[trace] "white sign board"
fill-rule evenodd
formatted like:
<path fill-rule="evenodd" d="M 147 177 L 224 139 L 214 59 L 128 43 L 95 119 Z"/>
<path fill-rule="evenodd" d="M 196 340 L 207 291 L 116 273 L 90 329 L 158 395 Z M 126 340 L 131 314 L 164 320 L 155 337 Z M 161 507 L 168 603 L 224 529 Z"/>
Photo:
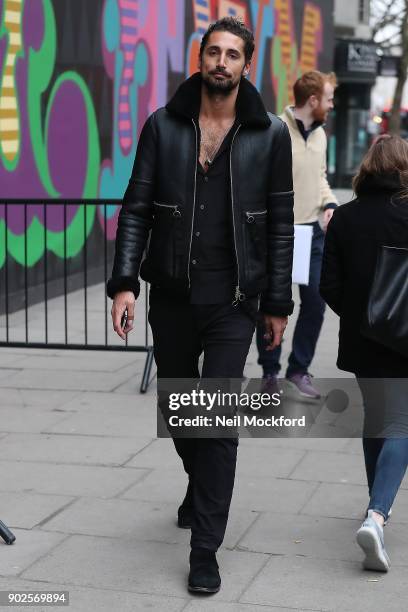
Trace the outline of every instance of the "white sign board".
<path fill-rule="evenodd" d="M 294 255 L 293 256 L 292 283 L 298 284 L 309 285 L 309 280 L 310 262 L 313 230 L 312 226 L 308 225 L 295 225 Z"/>

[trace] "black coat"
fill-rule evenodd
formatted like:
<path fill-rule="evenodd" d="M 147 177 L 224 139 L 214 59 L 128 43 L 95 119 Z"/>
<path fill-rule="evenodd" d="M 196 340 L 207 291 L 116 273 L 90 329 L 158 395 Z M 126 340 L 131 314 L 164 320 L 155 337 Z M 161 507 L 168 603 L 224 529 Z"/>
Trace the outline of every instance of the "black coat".
<path fill-rule="evenodd" d="M 364 338 L 360 333 L 360 326 L 366 311 L 370 290 L 375 271 L 378 248 L 383 245 L 408 248 L 408 202 L 396 199 L 400 186 L 389 177 L 382 180 L 378 178 L 367 181 L 363 191 L 357 199 L 336 209 L 328 227 L 325 243 L 320 289 L 321 296 L 340 318 L 339 345 L 337 365 L 340 369 L 357 373 L 366 377 L 408 377 L 408 359 L 377 343 Z"/>
<path fill-rule="evenodd" d="M 133 290 L 137 298 L 140 289 L 138 280 L 139 270 L 141 278 L 175 292 L 188 293 L 190 286 L 190 261 L 195 202 L 199 129 L 198 120 L 201 97 L 201 77 L 198 72 L 182 84 L 171 101 L 149 117 L 140 136 L 133 170 L 119 216 L 113 272 L 108 285 L 108 296 L 113 297 L 119 290 Z M 294 235 L 293 220 L 293 194 L 291 142 L 287 126 L 276 116 L 266 112 L 258 92 L 250 82 L 243 78 L 240 85 L 237 101 L 237 117 L 239 125 L 233 136 L 229 158 L 232 216 L 232 228 L 237 266 L 238 284 L 234 292 L 242 299 L 261 293 L 261 310 L 272 315 L 286 316 L 292 312 L 291 277 Z"/>

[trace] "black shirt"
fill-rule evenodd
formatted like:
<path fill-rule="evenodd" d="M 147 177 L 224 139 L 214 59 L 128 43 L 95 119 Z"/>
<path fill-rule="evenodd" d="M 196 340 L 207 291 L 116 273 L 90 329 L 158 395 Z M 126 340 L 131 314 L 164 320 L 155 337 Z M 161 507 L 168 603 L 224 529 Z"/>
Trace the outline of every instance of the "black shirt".
<path fill-rule="evenodd" d="M 232 138 L 238 126 L 238 121 L 233 126 L 225 137 L 213 161 L 205 173 L 199 161 L 199 153 L 200 143 L 198 143 L 196 197 L 190 263 L 190 272 L 191 282 L 190 303 L 197 304 L 203 304 L 226 303 L 233 300 L 236 277 L 236 259 L 233 230 L 230 185 L 229 157 Z"/>
<path fill-rule="evenodd" d="M 311 125 L 309 129 L 306 129 L 302 120 L 298 119 L 295 117 L 296 122 L 300 133 L 306 142 L 311 133 L 316 129 L 319 127 L 323 126 L 323 123 L 318 121 L 314 121 L 312 125 Z"/>

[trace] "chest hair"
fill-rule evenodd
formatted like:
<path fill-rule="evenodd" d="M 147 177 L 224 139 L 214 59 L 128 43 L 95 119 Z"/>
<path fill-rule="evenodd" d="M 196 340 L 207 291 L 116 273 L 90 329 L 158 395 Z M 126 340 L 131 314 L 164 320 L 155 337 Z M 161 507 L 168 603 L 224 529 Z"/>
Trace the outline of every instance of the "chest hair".
<path fill-rule="evenodd" d="M 208 158 L 212 161 L 220 146 L 226 134 L 226 128 L 227 130 L 232 126 L 224 126 L 217 124 L 206 124 L 200 123 L 201 132 L 200 153 L 199 159 L 202 166 L 204 167 L 205 162 Z"/>

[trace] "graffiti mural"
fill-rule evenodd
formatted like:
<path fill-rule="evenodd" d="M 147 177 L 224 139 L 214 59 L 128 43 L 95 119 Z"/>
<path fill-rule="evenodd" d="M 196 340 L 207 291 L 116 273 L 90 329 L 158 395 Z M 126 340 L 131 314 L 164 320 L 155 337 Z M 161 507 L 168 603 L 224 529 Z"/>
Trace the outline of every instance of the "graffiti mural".
<path fill-rule="evenodd" d="M 178 85 L 197 69 L 197 58 L 201 37 L 211 21 L 229 15 L 238 17 L 254 31 L 256 46 L 249 79 L 261 92 L 268 109 L 279 113 L 292 99 L 292 83 L 303 71 L 315 68 L 331 70 L 333 45 L 332 0 L 154 0 L 89 0 L 77 4 L 69 0 L 0 0 L 0 199 L 35 198 L 45 201 L 50 198 L 71 199 L 99 198 L 108 205 L 89 207 L 85 216 L 82 204 L 67 205 L 65 215 L 60 205 L 46 206 L 39 204 L 28 207 L 26 216 L 18 205 L 10 206 L 5 227 L 5 206 L 0 204 L 0 270 L 7 256 L 13 265 L 35 267 L 40 263 L 46 248 L 52 258 L 62 258 L 65 247 L 68 258 L 74 259 L 94 232 L 106 232 L 109 241 L 114 239 L 118 209 L 108 201 L 122 196 L 131 172 L 140 131 L 148 114 L 164 104 Z"/>
<path fill-rule="evenodd" d="M 1 198 L 56 198 L 94 197 L 97 190 L 100 162 L 100 145 L 93 101 L 87 84 L 76 71 L 66 70 L 56 76 L 57 29 L 51 0 L 3 0 L 0 4 L 1 25 L 0 44 L 1 88 L 0 109 L 0 148 L 1 152 L 0 171 Z M 5 206 L 0 206 L 0 267 L 5 263 L 5 230 L 10 256 L 20 264 L 24 264 L 25 240 L 27 240 L 28 266 L 35 264 L 43 255 L 44 209 L 42 205 L 28 207 L 26 219 L 22 206 L 10 207 L 8 213 L 8 228 L 4 226 Z M 62 258 L 64 222 L 67 224 L 67 244 L 70 258 L 78 253 L 92 228 L 94 211 L 87 210 L 87 234 L 82 229 L 83 212 L 79 206 L 68 206 L 65 219 L 61 207 L 50 207 L 47 211 L 47 244 L 50 251 Z"/>

